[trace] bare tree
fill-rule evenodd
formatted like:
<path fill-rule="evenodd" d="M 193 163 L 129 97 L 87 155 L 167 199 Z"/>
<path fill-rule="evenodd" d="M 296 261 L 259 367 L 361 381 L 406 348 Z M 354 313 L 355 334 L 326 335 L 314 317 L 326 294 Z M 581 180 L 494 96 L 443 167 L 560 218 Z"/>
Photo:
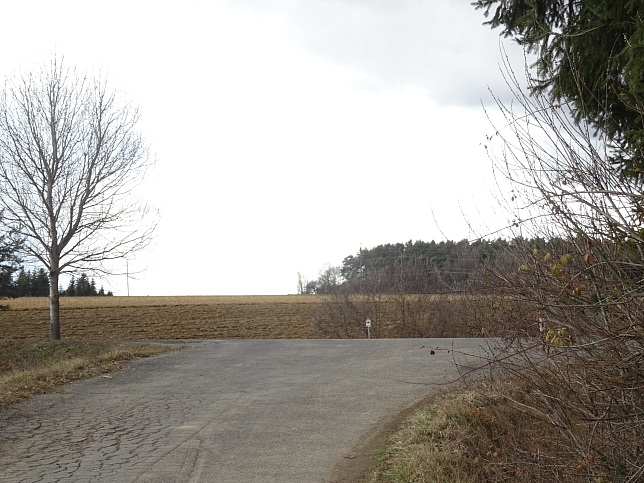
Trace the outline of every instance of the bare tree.
<path fill-rule="evenodd" d="M 4 208 L 5 221 L 25 240 L 23 248 L 26 255 L 44 264 L 50 274 L 50 338 L 57 341 L 60 337 L 59 276 L 60 272 L 89 267 L 106 268 L 104 262 L 122 257 L 147 245 L 154 228 L 155 222 L 150 223 L 146 206 L 133 200 L 133 189 L 143 177 L 149 164 L 148 150 L 137 128 L 139 117 L 137 109 L 119 99 L 117 93 L 109 89 L 106 79 L 82 74 L 66 66 L 62 60 L 55 58 L 40 67 L 7 80 L 0 99 L 0 208 Z"/>
<path fill-rule="evenodd" d="M 306 279 L 302 273 L 301 272 L 297 272 L 298 279 L 297 286 L 297 292 L 299 295 L 306 294 L 306 287 L 308 283 Z"/>

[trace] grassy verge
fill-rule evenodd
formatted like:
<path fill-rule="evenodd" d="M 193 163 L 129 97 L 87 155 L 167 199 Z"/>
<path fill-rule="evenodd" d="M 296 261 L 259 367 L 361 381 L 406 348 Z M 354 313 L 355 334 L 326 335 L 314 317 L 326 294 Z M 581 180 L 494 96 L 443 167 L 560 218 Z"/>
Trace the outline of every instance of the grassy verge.
<path fill-rule="evenodd" d="M 90 378 L 98 375 L 120 370 L 127 362 L 137 358 L 151 356 L 177 349 L 177 346 L 149 343 L 106 341 L 53 341 L 18 339 L 0 339 L 0 409 L 27 399 L 32 396 L 56 391 L 59 387 L 72 381 Z"/>
<path fill-rule="evenodd" d="M 565 481 L 588 481 L 584 468 L 559 457 L 564 442 L 555 428 L 530 413 L 516 410 L 523 400 L 528 404 L 529 387 L 521 380 L 509 379 L 456 389 L 437 396 L 434 401 L 415 413 L 402 424 L 398 431 L 389 438 L 378 456 L 376 465 L 368 480 L 372 483 L 430 482 L 435 483 L 526 482 Z M 594 479 L 590 481 L 613 481 Z"/>

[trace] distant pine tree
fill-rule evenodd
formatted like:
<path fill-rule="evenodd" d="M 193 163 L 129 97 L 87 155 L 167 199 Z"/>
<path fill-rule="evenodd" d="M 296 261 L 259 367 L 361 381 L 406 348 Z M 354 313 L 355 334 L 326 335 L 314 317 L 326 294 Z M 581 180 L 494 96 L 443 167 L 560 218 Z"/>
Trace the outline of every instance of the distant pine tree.
<path fill-rule="evenodd" d="M 29 296 L 30 276 L 30 272 L 21 269 L 16 279 L 15 284 L 15 293 L 17 297 L 24 297 Z"/>
<path fill-rule="evenodd" d="M 90 282 L 88 277 L 85 273 L 81 273 L 76 283 L 76 296 L 86 296 L 90 295 L 91 289 Z"/>
<path fill-rule="evenodd" d="M 67 288 L 64 292 L 64 295 L 69 296 L 75 296 L 76 294 L 76 281 L 74 276 L 72 276 L 72 277 Z"/>
<path fill-rule="evenodd" d="M 49 296 L 49 286 L 50 282 L 49 277 L 47 273 L 44 268 L 40 268 L 37 273 L 35 270 L 32 274 L 32 296 L 41 297 L 45 297 Z"/>
<path fill-rule="evenodd" d="M 96 288 L 96 283 L 94 279 L 89 279 L 88 275 L 82 272 L 77 279 L 73 275 L 67 288 L 60 295 L 71 296 L 104 296 L 105 294 L 103 287 L 98 292 Z"/>

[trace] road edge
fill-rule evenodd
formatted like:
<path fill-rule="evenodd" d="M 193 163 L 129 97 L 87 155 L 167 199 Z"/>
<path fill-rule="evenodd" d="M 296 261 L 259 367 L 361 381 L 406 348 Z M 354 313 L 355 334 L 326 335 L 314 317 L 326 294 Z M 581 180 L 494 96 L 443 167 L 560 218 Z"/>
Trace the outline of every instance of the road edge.
<path fill-rule="evenodd" d="M 359 438 L 360 442 L 353 446 L 334 466 L 330 483 L 367 483 L 376 462 L 377 452 L 384 447 L 386 440 L 399 429 L 403 422 L 415 412 L 421 408 L 429 404 L 447 390 L 443 387 L 429 394 L 419 401 L 390 417 L 386 417 L 381 421 L 364 432 Z"/>

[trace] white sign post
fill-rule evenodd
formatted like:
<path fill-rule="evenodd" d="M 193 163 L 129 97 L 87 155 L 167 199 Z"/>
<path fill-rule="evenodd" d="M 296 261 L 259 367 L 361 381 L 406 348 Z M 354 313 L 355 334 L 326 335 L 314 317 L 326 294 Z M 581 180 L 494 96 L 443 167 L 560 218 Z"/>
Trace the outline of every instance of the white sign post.
<path fill-rule="evenodd" d="M 365 323 L 368 333 L 368 339 L 370 339 L 370 334 L 371 322 L 370 318 L 367 318 Z"/>

